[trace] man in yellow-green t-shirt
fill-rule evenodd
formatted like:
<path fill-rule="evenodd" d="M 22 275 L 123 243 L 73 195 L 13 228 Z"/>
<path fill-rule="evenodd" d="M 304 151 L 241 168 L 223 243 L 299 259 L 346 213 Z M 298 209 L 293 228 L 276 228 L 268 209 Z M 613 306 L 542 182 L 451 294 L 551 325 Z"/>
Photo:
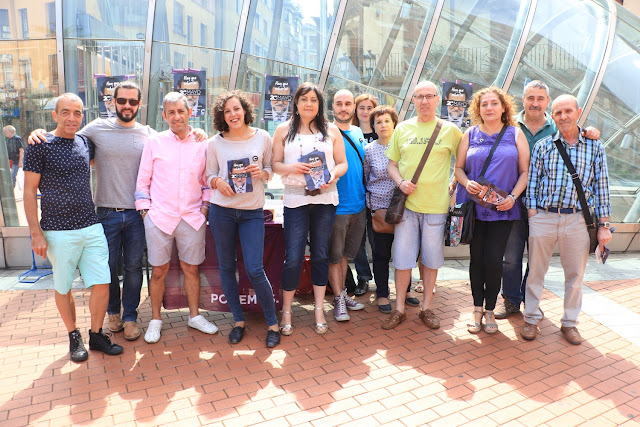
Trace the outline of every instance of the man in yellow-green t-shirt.
<path fill-rule="evenodd" d="M 390 176 L 404 193 L 408 195 L 402 222 L 396 225 L 393 255 L 393 264 L 395 268 L 396 298 L 396 309 L 383 323 L 382 328 L 387 329 L 393 328 L 406 319 L 405 307 L 406 290 L 411 278 L 411 271 L 415 266 L 419 253 L 421 274 L 424 282 L 424 295 L 419 316 L 430 329 L 439 328 L 439 319 L 430 307 L 438 269 L 444 264 L 443 245 L 444 227 L 449 205 L 449 183 L 451 163 L 451 156 L 455 156 L 463 133 L 453 124 L 445 120 L 416 186 L 411 181 L 437 123 L 436 113 L 440 105 L 440 99 L 437 88 L 432 82 L 425 81 L 416 85 L 412 99 L 417 116 L 399 124 L 395 130 L 386 155 L 390 158 L 388 169 Z"/>

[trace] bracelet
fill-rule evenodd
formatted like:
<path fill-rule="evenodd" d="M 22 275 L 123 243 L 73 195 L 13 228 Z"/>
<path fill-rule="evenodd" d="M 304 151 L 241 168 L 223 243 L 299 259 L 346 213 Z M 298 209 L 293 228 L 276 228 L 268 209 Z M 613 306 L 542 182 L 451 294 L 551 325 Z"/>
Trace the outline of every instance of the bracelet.
<path fill-rule="evenodd" d="M 211 204 L 210 202 L 206 201 L 205 200 L 202 204 L 202 206 L 209 208 Z"/>
<path fill-rule="evenodd" d="M 399 188 L 404 181 L 405 183 L 405 180 L 401 180 L 399 184 L 398 182 L 398 186 Z"/>
<path fill-rule="evenodd" d="M 217 179 L 220 179 L 220 177 L 216 177 L 214 180 L 213 184 L 213 188 L 216 189 L 217 189 Z"/>
<path fill-rule="evenodd" d="M 513 194 L 509 194 L 508 197 L 512 198 L 513 202 L 516 203 L 516 198 Z"/>

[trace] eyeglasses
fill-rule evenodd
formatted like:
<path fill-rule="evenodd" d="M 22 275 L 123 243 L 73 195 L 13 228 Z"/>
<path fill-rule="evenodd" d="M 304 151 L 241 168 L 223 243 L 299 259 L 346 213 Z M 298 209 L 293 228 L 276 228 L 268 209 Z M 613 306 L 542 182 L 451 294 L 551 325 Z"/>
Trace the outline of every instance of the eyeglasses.
<path fill-rule="evenodd" d="M 425 95 L 413 95 L 413 99 L 417 101 L 418 102 L 422 102 L 423 100 L 430 101 L 438 96 L 433 94 L 432 94 L 429 94 Z"/>
<path fill-rule="evenodd" d="M 136 99 L 130 99 L 117 97 L 116 100 L 117 104 L 121 105 L 125 105 L 128 101 L 131 106 L 137 106 L 140 102 L 140 100 Z"/>

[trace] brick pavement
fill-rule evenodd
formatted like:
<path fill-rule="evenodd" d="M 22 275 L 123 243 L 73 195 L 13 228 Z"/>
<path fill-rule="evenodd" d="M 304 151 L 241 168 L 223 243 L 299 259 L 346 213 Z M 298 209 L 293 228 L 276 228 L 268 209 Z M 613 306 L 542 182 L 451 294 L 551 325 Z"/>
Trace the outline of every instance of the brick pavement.
<path fill-rule="evenodd" d="M 0 425 L 173 425 L 268 426 L 391 425 L 406 426 L 511 425 L 515 426 L 630 425 L 640 420 L 640 349 L 582 312 L 579 327 L 587 341 L 582 346 L 570 346 L 558 332 L 563 300 L 545 290 L 543 305 L 546 317 L 541 324 L 538 340 L 526 343 L 517 333 L 523 322 L 521 315 L 499 322 L 500 332 L 493 337 L 486 334 L 471 335 L 465 330 L 473 305 L 466 280 L 439 281 L 435 307 L 442 320 L 441 330 L 430 331 L 417 319 L 418 308 L 409 308 L 409 319 L 395 330 L 385 331 L 379 327 L 382 316 L 371 303 L 362 312 L 351 312 L 352 321 L 339 324 L 332 319 L 329 303 L 325 305 L 330 331 L 321 337 L 312 330 L 313 314 L 310 297 L 303 297 L 294 309 L 294 333 L 272 352 L 264 347 L 266 332 L 262 315 L 248 315 L 244 342 L 232 347 L 226 340 L 233 321 L 228 313 L 204 313 L 220 327 L 220 333 L 211 337 L 187 328 L 187 309 L 162 312 L 165 320 L 161 342 L 150 346 L 141 339 L 128 343 L 118 333 L 116 340 L 126 348 L 122 355 L 111 357 L 91 352 L 88 362 L 76 364 L 69 361 L 67 335 L 56 311 L 53 290 L 13 290 L 0 292 Z M 598 281 L 586 284 L 638 314 L 639 280 Z M 88 292 L 76 289 L 79 326 L 88 344 Z M 140 316 L 143 327 L 150 320 L 150 309 L 145 287 Z"/>

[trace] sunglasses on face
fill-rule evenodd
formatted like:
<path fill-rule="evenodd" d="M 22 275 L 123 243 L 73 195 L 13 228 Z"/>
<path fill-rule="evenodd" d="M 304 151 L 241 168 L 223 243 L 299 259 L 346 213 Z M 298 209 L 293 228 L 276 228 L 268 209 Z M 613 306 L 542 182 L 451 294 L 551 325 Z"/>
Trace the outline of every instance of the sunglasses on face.
<path fill-rule="evenodd" d="M 125 105 L 127 102 L 132 106 L 136 106 L 138 105 L 140 101 L 137 99 L 130 99 L 117 97 L 116 100 L 117 104 L 121 105 Z"/>

